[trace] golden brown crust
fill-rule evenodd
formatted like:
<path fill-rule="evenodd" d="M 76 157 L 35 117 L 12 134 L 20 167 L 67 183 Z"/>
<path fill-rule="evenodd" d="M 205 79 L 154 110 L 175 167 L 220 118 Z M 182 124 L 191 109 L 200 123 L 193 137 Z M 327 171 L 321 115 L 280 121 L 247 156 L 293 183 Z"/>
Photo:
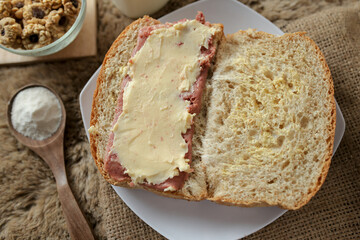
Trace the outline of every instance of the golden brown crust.
<path fill-rule="evenodd" d="M 304 35 L 305 40 L 309 41 L 309 42 L 315 49 L 316 53 L 322 64 L 323 70 L 324 68 L 325 74 L 324 81 L 327 81 L 329 88 L 329 95 L 331 103 L 331 121 L 329 125 L 328 124 L 329 137 L 327 140 L 328 146 L 328 150 L 327 155 L 325 158 L 325 163 L 322 170 L 317 183 L 315 187 L 311 191 L 305 199 L 292 209 L 298 209 L 309 202 L 311 198 L 315 195 L 325 181 L 330 165 L 333 152 L 333 145 L 335 136 L 336 120 L 336 107 L 334 95 L 334 90 L 333 81 L 330 70 L 327 64 L 324 56 L 320 49 L 313 40 L 308 37 Z"/>

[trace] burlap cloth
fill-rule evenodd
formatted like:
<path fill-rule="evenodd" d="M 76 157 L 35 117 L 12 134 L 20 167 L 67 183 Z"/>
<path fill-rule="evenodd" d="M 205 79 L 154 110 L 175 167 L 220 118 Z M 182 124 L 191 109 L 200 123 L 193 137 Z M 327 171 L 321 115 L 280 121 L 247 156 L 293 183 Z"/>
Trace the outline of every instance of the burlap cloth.
<path fill-rule="evenodd" d="M 57 196 L 55 181 L 48 167 L 34 154 L 15 140 L 7 129 L 5 115 L 6 104 L 12 93 L 18 88 L 29 83 L 40 83 L 45 84 L 57 90 L 63 99 L 67 112 L 67 125 L 65 135 L 65 158 L 69 181 L 75 195 L 98 239 L 162 239 L 164 238 L 148 226 L 128 208 L 99 174 L 91 157 L 79 110 L 78 94 L 100 64 L 108 48 L 116 37 L 132 20 L 121 14 L 112 4 L 110 0 L 99 0 L 97 4 L 98 10 L 98 57 L 52 63 L 45 63 L 22 66 L 0 67 L 0 239 L 69 239 L 65 222 Z M 307 31 L 324 53 L 331 70 L 334 81 L 336 98 L 343 112 L 346 122 L 346 132 L 339 148 L 332 161 L 330 171 L 324 185 L 315 197 L 303 209 L 288 212 L 270 225 L 246 238 L 253 239 L 358 239 L 360 235 L 360 168 L 359 164 L 360 146 L 360 17 L 360 4 L 355 0 L 321 0 L 312 2 L 307 0 L 286 1 L 274 0 L 241 0 L 246 4 L 262 14 L 287 32 L 298 31 Z M 152 16 L 158 18 L 195 0 L 171 0 L 164 8 Z"/>
<path fill-rule="evenodd" d="M 283 31 L 287 32 L 306 31 L 311 38 L 316 42 L 324 53 L 334 79 L 336 98 L 345 117 L 347 125 L 345 134 L 340 147 L 332 161 L 331 168 L 325 183 L 319 192 L 309 204 L 297 211 L 289 211 L 273 223 L 261 230 L 244 239 L 340 239 L 358 239 L 360 235 L 360 180 L 359 176 L 360 132 L 360 5 L 346 8 L 342 7 L 336 8 L 295 21 L 283 27 Z M 130 210 L 105 181 L 101 181 L 100 186 L 102 190 L 102 195 L 100 203 L 104 206 L 104 216 L 108 239 L 134 239 L 138 238 L 145 239 L 162 239 L 164 238 L 143 222 Z"/>

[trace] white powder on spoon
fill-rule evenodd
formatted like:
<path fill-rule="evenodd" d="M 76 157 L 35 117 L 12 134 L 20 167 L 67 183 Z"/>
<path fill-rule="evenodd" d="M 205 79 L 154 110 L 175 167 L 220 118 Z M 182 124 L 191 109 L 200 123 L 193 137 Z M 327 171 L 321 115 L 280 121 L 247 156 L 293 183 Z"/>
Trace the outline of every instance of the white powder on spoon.
<path fill-rule="evenodd" d="M 11 121 L 14 128 L 20 133 L 35 140 L 43 140 L 48 138 L 56 132 L 60 125 L 62 115 L 60 103 L 56 96 L 49 90 L 43 87 L 30 87 L 19 92 L 16 96 L 13 102 L 11 112 Z"/>

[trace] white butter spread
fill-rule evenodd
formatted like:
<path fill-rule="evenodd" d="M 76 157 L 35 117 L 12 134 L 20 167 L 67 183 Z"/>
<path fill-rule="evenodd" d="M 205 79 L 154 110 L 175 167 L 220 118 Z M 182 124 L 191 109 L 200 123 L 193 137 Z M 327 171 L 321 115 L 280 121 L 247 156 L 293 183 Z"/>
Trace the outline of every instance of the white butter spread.
<path fill-rule="evenodd" d="M 182 136 L 191 126 L 193 115 L 188 112 L 189 101 L 184 101 L 180 96 L 181 92 L 191 91 L 193 85 L 200 73 L 201 46 L 208 48 L 208 41 L 215 32 L 215 28 L 208 27 L 195 20 L 189 20 L 175 24 L 170 27 L 153 30 L 142 47 L 128 63 L 128 74 L 132 80 L 126 86 L 123 97 L 123 111 L 113 128 L 114 140 L 112 151 L 118 155 L 118 160 L 122 166 L 126 168 L 125 172 L 129 175 L 134 183 L 143 183 L 145 179 L 150 184 L 159 184 L 170 178 L 179 175 L 179 171 L 189 171 L 190 167 L 185 155 L 188 151 L 188 147 Z"/>

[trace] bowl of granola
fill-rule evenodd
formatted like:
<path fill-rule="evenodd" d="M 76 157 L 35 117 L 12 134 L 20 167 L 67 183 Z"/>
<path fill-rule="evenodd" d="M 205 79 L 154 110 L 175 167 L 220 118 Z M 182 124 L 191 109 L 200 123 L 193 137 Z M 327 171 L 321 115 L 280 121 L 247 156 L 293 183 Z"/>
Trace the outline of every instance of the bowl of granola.
<path fill-rule="evenodd" d="M 80 31 L 84 20 L 86 9 L 86 0 L 0 0 L 0 48 L 16 54 L 28 56 L 43 56 L 52 54 L 61 50 L 70 44 L 76 37 Z"/>

